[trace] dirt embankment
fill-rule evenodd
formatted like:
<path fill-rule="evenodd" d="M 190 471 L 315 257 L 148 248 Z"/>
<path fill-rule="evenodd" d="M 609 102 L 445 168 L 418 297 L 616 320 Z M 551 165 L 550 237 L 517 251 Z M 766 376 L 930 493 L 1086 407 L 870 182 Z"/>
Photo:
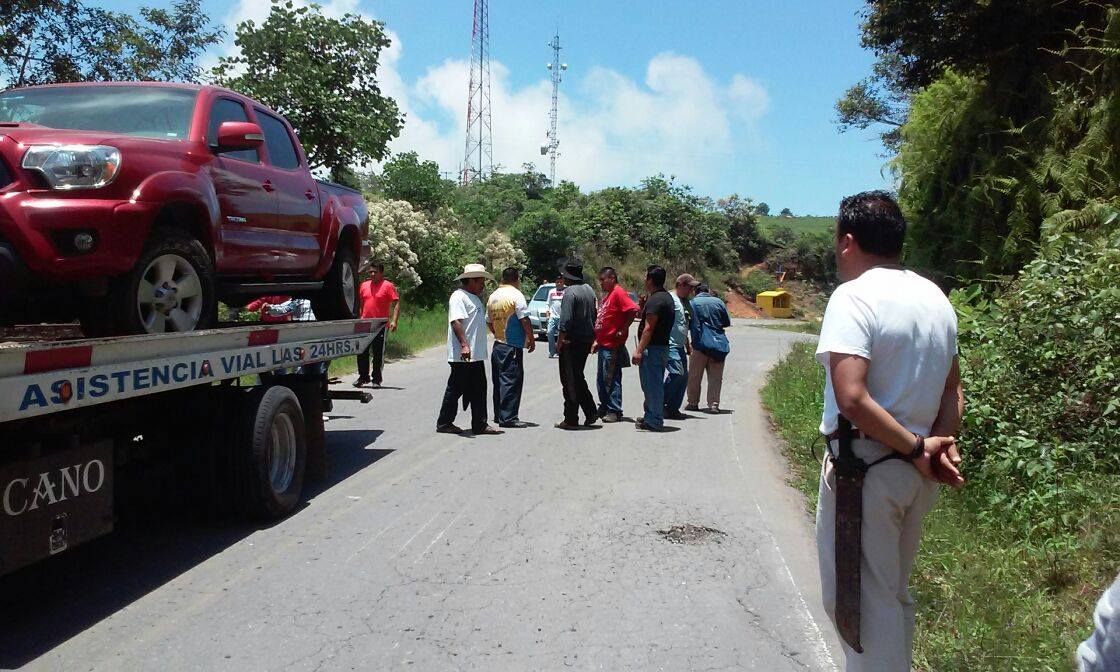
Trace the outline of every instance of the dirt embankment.
<path fill-rule="evenodd" d="M 766 317 L 756 304 L 750 301 L 740 292 L 730 287 L 725 295 L 725 300 L 731 317 L 740 318 L 758 319 Z"/>

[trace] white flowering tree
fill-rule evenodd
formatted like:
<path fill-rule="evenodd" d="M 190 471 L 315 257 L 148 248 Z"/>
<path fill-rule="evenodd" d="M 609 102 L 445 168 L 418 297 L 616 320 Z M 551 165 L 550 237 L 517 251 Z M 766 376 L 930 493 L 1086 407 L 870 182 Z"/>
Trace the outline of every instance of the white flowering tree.
<path fill-rule="evenodd" d="M 416 296 L 426 301 L 438 300 L 450 286 L 451 281 L 461 268 L 465 254 L 457 223 L 449 212 L 440 211 L 432 215 L 416 210 L 408 201 L 382 200 L 367 195 L 370 214 L 369 238 L 372 259 L 384 264 L 387 276 L 403 290 L 413 290 Z M 419 292 L 415 292 L 423 285 L 427 285 Z"/>
<path fill-rule="evenodd" d="M 485 236 L 479 242 L 482 252 L 483 261 L 496 277 L 504 269 L 508 267 L 524 268 L 527 258 L 524 252 L 514 244 L 506 234 L 497 230 L 493 230 Z"/>

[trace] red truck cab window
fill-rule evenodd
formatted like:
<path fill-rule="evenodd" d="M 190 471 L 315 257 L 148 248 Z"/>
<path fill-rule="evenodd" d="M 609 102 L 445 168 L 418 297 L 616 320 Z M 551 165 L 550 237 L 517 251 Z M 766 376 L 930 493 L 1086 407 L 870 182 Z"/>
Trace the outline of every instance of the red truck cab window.
<path fill-rule="evenodd" d="M 218 129 L 221 123 L 228 121 L 241 122 L 250 122 L 247 112 L 242 104 L 229 98 L 219 98 L 214 101 L 211 111 L 208 128 L 207 139 L 212 148 L 217 148 Z M 260 163 L 259 151 L 254 149 L 222 153 L 222 156 L 253 163 Z"/>

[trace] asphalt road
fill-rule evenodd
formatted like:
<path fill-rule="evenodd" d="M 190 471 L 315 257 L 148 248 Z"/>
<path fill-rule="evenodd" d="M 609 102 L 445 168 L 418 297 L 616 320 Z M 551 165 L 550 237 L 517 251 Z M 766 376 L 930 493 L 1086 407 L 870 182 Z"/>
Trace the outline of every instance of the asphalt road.
<path fill-rule="evenodd" d="M 545 344 L 529 357 L 521 418 L 541 426 L 472 439 L 433 433 L 447 370 L 442 347 L 386 367 L 386 385 L 370 405 L 339 402 L 327 425 L 331 464 L 329 481 L 313 489 L 303 507 L 288 519 L 264 528 L 197 514 L 190 501 L 154 502 L 151 515 L 104 539 L 1 581 L 0 666 L 44 670 L 836 670 L 837 646 L 821 610 L 810 519 L 785 476 L 756 394 L 765 372 L 798 335 L 735 324 L 720 417 L 696 413 L 665 434 L 639 433 L 627 422 L 574 433 L 553 429 L 561 405 L 555 360 L 547 359 Z M 624 406 L 631 417 L 642 405 L 635 369 L 625 376 Z M 683 524 L 712 529 L 675 544 L 661 532 Z"/>

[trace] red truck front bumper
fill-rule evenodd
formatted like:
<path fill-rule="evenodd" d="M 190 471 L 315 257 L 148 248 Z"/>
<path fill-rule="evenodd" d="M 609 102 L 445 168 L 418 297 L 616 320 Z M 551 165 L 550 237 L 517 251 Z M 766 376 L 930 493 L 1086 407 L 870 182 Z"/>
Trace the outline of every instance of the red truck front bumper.
<path fill-rule="evenodd" d="M 42 190 L 27 190 L 0 194 L 0 246 L 8 248 L 7 261 L 0 261 L 0 281 L 5 287 L 21 280 L 27 284 L 64 284 L 94 278 L 119 275 L 129 270 L 138 258 L 152 222 L 158 212 L 159 204 L 116 199 L 101 199 Z M 91 234 L 94 246 L 86 252 L 75 247 L 75 236 L 84 233 Z M 19 274 L 27 276 L 23 278 L 13 277 Z"/>

